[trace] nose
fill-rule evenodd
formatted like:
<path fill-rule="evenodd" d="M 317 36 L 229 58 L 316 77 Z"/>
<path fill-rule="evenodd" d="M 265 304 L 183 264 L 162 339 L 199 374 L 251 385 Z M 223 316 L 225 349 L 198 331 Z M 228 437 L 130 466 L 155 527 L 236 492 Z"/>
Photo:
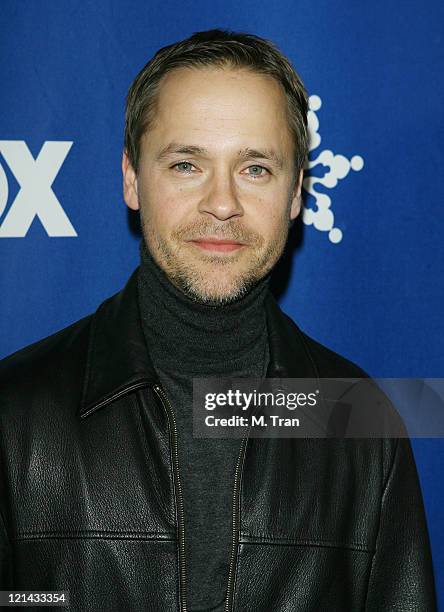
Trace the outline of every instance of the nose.
<path fill-rule="evenodd" d="M 243 208 L 239 200 L 234 180 L 229 172 L 217 172 L 215 171 L 213 175 L 207 182 L 205 195 L 201 200 L 199 204 L 199 212 L 211 215 L 219 220 L 226 220 L 232 217 L 243 215 Z"/>

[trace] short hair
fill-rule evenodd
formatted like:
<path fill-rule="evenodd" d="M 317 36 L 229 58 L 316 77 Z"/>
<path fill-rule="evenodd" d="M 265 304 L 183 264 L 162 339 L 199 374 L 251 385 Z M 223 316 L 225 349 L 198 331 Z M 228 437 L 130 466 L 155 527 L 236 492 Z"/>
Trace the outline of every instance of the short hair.
<path fill-rule="evenodd" d="M 124 145 L 130 162 L 137 174 L 138 169 L 141 137 L 148 130 L 154 119 L 159 86 L 163 77 L 172 70 L 181 68 L 217 66 L 249 69 L 253 72 L 270 76 L 282 85 L 286 95 L 289 124 L 295 147 L 295 165 L 297 174 L 304 167 L 308 153 L 308 130 L 307 126 L 308 96 L 300 77 L 292 66 L 288 58 L 281 53 L 274 44 L 267 40 L 248 33 L 241 33 L 218 29 L 194 33 L 188 38 L 160 49 L 138 74 L 131 85 L 126 100 Z"/>

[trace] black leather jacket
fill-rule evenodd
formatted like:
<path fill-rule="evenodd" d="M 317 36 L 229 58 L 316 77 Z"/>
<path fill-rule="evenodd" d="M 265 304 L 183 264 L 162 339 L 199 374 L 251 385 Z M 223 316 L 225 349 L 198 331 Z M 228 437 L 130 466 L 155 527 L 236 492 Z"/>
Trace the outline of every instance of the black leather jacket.
<path fill-rule="evenodd" d="M 174 413 L 162 391 L 149 358 L 141 328 L 136 297 L 136 269 L 123 290 L 101 304 L 97 312 L 1 361 L 0 372 L 0 586 L 1 590 L 69 590 L 71 611 L 173 611 L 186 610 L 183 507 Z M 409 439 L 249 439 L 242 443 L 233 489 L 233 545 L 229 575 L 226 610 L 240 612 L 329 612 L 366 611 L 433 612 L 436 608 L 429 540 L 416 469 Z M 365 375 L 358 367 L 307 337 L 280 309 L 271 296 L 266 302 L 270 352 L 269 377 L 357 377 Z"/>

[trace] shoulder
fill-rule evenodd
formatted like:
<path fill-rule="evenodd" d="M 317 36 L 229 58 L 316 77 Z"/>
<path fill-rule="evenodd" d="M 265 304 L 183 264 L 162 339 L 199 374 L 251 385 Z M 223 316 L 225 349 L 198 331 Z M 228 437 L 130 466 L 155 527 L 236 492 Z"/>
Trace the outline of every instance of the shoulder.
<path fill-rule="evenodd" d="M 83 373 L 88 348 L 89 332 L 92 319 L 91 314 L 62 329 L 19 350 L 0 360 L 0 415 L 13 412 L 15 414 L 22 409 L 30 410 L 38 404 L 54 395 L 69 394 L 75 394 L 78 390 Z"/>
<path fill-rule="evenodd" d="M 332 410 L 331 417 L 339 416 L 343 418 L 341 411 L 345 405 L 350 412 L 347 424 L 347 436 L 354 438 L 366 438 L 381 439 L 385 456 L 393 457 L 399 438 L 409 438 L 402 416 L 376 380 L 371 377 L 362 367 L 313 339 L 298 328 L 307 351 L 311 356 L 323 381 L 324 387 L 328 392 L 330 398 L 337 398 L 338 412 Z"/>
<path fill-rule="evenodd" d="M 307 350 L 314 360 L 321 377 L 337 377 L 360 378 L 368 378 L 369 374 L 359 365 L 353 361 L 327 347 L 314 339 L 298 328 L 299 333 L 303 342 L 306 346 Z"/>
<path fill-rule="evenodd" d="M 362 367 L 319 342 L 305 333 L 291 317 L 282 310 L 273 294 L 269 292 L 266 298 L 265 303 L 270 349 L 272 354 L 278 365 L 277 370 L 285 372 L 284 376 L 290 377 L 321 378 L 368 378 L 367 374 Z"/>
<path fill-rule="evenodd" d="M 359 365 L 309 336 L 287 315 L 281 310 L 275 310 L 273 318 L 274 328 L 278 330 L 274 335 L 279 338 L 279 344 L 285 348 L 278 359 L 285 363 L 288 378 L 319 378 L 324 394 L 329 397 L 329 401 L 338 402 L 328 418 L 344 418 L 345 413 L 343 408 L 347 403 L 347 419 L 340 427 L 347 426 L 343 433 L 356 432 L 352 437 L 389 438 L 407 435 L 403 421 L 390 399 L 376 381 Z M 388 447 L 393 450 L 392 443 L 388 443 Z"/>

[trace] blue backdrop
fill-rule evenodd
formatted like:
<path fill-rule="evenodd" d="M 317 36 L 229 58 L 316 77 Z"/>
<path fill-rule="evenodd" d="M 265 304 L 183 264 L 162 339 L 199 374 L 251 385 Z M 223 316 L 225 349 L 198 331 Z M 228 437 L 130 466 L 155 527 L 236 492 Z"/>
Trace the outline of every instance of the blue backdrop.
<path fill-rule="evenodd" d="M 443 165 L 443 40 L 444 4 L 438 0 L 406 0 L 401 3 L 325 0 L 310 3 L 291 0 L 218 1 L 136 0 L 129 2 L 43 2 L 3 0 L 0 9 L 0 242 L 1 264 L 0 305 L 1 337 L 0 356 L 4 356 L 63 327 L 94 310 L 101 300 L 119 290 L 137 264 L 139 234 L 122 198 L 120 165 L 123 134 L 124 97 L 134 76 L 158 48 L 203 29 L 221 27 L 252 32 L 272 40 L 292 59 L 310 94 L 311 159 L 305 182 L 305 221 L 293 231 L 275 282 L 281 305 L 309 335 L 355 361 L 376 377 L 443 377 L 442 341 L 444 188 L 440 171 Z M 442 472 L 444 465 L 444 440 L 412 440 L 427 511 L 439 598 L 444 610 L 444 540 Z"/>

